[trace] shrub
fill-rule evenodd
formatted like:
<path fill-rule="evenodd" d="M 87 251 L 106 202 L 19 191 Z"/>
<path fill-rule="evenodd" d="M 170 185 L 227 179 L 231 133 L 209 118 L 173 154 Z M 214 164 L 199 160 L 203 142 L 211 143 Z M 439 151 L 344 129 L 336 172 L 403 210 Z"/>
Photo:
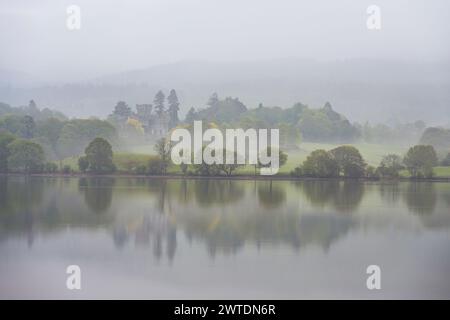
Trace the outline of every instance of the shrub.
<path fill-rule="evenodd" d="M 378 174 L 384 177 L 388 177 L 395 178 L 399 176 L 399 172 L 405 167 L 402 164 L 402 160 L 400 156 L 393 154 L 389 154 L 385 156 L 384 156 L 378 168 L 377 169 Z"/>
<path fill-rule="evenodd" d="M 443 165 L 441 166 L 450 166 L 450 152 L 449 152 L 446 157 L 442 160 L 441 164 Z"/>
<path fill-rule="evenodd" d="M 187 175 L 188 171 L 188 165 L 185 163 L 181 163 L 180 166 L 181 172 L 184 174 L 182 175 Z"/>
<path fill-rule="evenodd" d="M 339 169 L 339 173 L 342 173 L 346 177 L 364 177 L 366 164 L 358 149 L 352 146 L 339 146 L 339 147 L 332 149 L 330 153 L 336 161 Z"/>
<path fill-rule="evenodd" d="M 89 166 L 89 162 L 87 156 L 83 156 L 78 159 L 78 166 L 80 171 L 84 173 L 85 172 L 87 171 Z"/>
<path fill-rule="evenodd" d="M 166 171 L 166 163 L 162 160 L 159 158 L 151 158 L 148 163 L 147 170 L 148 174 L 153 175 L 160 175 L 165 173 Z"/>
<path fill-rule="evenodd" d="M 304 162 L 302 168 L 303 168 L 303 172 L 306 176 L 319 177 L 337 177 L 339 174 L 339 169 L 338 164 L 334 157 L 328 152 L 324 150 L 315 150 L 310 154 Z"/>
<path fill-rule="evenodd" d="M 8 145 L 9 156 L 7 161 L 8 165 L 8 169 L 10 167 L 15 171 L 29 173 L 34 173 L 42 171 L 44 164 L 45 158 L 43 148 L 39 144 L 26 140 L 17 139 L 12 142 Z"/>
<path fill-rule="evenodd" d="M 369 178 L 379 178 L 379 173 L 377 169 L 375 167 L 371 166 L 367 166 L 366 171 L 366 177 Z"/>
<path fill-rule="evenodd" d="M 89 170 L 95 173 L 109 173 L 115 171 L 115 166 L 112 161 L 113 155 L 112 148 L 108 141 L 102 138 L 95 138 L 88 146 L 85 150 L 86 157 L 89 163 Z"/>
<path fill-rule="evenodd" d="M 407 153 L 404 159 L 404 162 L 410 173 L 412 177 L 420 178 L 425 176 L 430 177 L 432 176 L 432 168 L 438 164 L 438 160 L 436 152 L 432 145 L 417 145 L 410 148 Z"/>
<path fill-rule="evenodd" d="M 302 166 L 297 166 L 299 167 L 295 167 L 294 170 L 291 171 L 291 175 L 297 177 L 301 177 L 303 173 L 303 171 L 301 167 Z"/>
<path fill-rule="evenodd" d="M 143 175 L 147 173 L 147 167 L 144 165 L 138 165 L 134 170 L 135 173 L 139 175 Z"/>
<path fill-rule="evenodd" d="M 62 171 L 64 174 L 68 174 L 72 173 L 72 167 L 71 169 L 70 165 L 64 165 L 62 169 Z"/>
<path fill-rule="evenodd" d="M 45 162 L 44 168 L 44 172 L 49 173 L 56 173 L 58 171 L 58 167 L 55 163 L 51 162 L 47 162 L 46 164 Z"/>

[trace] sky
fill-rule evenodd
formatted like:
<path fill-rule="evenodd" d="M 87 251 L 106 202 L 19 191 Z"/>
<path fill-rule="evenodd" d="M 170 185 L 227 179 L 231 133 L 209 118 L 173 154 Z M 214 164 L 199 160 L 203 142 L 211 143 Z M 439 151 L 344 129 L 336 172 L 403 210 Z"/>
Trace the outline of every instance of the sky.
<path fill-rule="evenodd" d="M 450 58 L 450 0 L 373 0 L 369 1 L 339 0 L 316 0 L 312 1 L 290 0 L 114 0 L 46 0 L 34 1 L 16 0 L 12 1 L 0 0 L 0 68 L 15 70 L 28 73 L 46 81 L 78 81 L 112 73 L 189 60 L 228 61 L 248 61 L 293 58 L 309 58 L 321 60 L 337 60 L 359 58 L 423 61 L 432 62 Z M 81 30 L 70 31 L 66 26 L 67 15 L 66 10 L 69 5 L 78 5 L 81 10 Z M 381 30 L 369 30 L 366 25 L 368 5 L 376 4 L 381 10 Z"/>

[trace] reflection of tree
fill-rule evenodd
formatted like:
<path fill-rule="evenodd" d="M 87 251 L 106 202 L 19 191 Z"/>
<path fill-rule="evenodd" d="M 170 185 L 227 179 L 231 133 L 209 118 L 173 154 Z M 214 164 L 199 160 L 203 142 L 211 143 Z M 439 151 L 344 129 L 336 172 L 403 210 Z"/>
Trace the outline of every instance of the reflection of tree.
<path fill-rule="evenodd" d="M 442 198 L 449 208 L 450 206 L 450 184 L 444 184 L 446 185 L 442 187 L 443 191 L 442 193 L 441 191 L 442 197 Z"/>
<path fill-rule="evenodd" d="M 204 179 L 200 180 L 195 180 L 194 183 L 195 197 L 197 202 L 200 206 L 207 207 L 214 204 L 228 204 L 241 199 L 244 195 L 245 190 L 243 186 L 239 181 L 225 180 L 219 180 Z"/>
<path fill-rule="evenodd" d="M 1 211 L 3 211 L 5 207 L 6 208 L 8 204 L 7 189 L 7 177 L 3 176 L 0 176 L 0 205 Z"/>
<path fill-rule="evenodd" d="M 167 235 L 167 254 L 169 261 L 173 261 L 173 259 L 175 255 L 177 244 L 176 231 L 176 227 L 172 225 L 171 224 L 168 228 Z"/>
<path fill-rule="evenodd" d="M 2 229 L 1 235 L 12 232 L 18 229 L 23 230 L 26 234 L 27 242 L 30 247 L 34 240 L 35 225 L 37 217 L 40 213 L 39 209 L 43 199 L 43 195 L 45 179 L 37 179 L 30 177 L 20 177 L 16 178 L 0 177 L 0 190 L 1 194 L 0 201 L 0 225 Z"/>
<path fill-rule="evenodd" d="M 181 184 L 178 200 L 181 202 L 186 203 L 188 202 L 188 185 L 186 179 L 184 179 L 180 182 Z"/>
<path fill-rule="evenodd" d="M 324 181 L 320 180 L 314 180 L 310 181 L 301 181 L 295 183 L 296 187 L 302 190 L 306 197 L 312 205 L 322 207 L 332 200 L 335 195 L 338 191 L 339 187 L 339 181 L 335 180 Z"/>
<path fill-rule="evenodd" d="M 194 213 L 179 217 L 179 221 L 188 236 L 193 239 L 199 239 L 205 243 L 209 254 L 213 257 L 219 252 L 223 254 L 234 254 L 247 243 L 254 244 L 259 248 L 267 244 L 274 245 L 287 244 L 296 250 L 303 246 L 314 244 L 327 249 L 337 239 L 348 232 L 353 225 L 353 220 L 347 216 L 325 215 L 317 214 L 299 215 L 295 212 L 285 213 L 271 211 L 261 211 L 257 206 L 252 208 L 245 208 L 245 213 L 241 212 L 233 213 L 229 212 L 225 214 L 218 213 L 214 214 L 206 213 L 202 214 Z"/>
<path fill-rule="evenodd" d="M 175 255 L 177 245 L 176 242 L 176 225 L 172 222 L 170 220 L 167 215 L 161 215 L 160 212 L 155 212 L 142 216 L 126 216 L 124 220 L 116 223 L 113 230 L 113 239 L 116 246 L 119 250 L 127 244 L 130 239 L 134 237 L 134 241 L 136 246 L 151 248 L 154 257 L 158 260 L 160 260 L 165 252 L 169 261 L 172 261 Z"/>
<path fill-rule="evenodd" d="M 116 247 L 120 249 L 120 248 L 124 247 L 125 243 L 127 242 L 129 237 L 128 232 L 125 226 L 118 226 L 114 228 L 113 233 L 113 240 Z"/>
<path fill-rule="evenodd" d="M 399 189 L 399 183 L 394 181 L 395 182 L 386 183 L 382 183 L 378 185 L 378 187 L 380 194 L 381 198 L 385 201 L 390 204 L 398 202 L 401 197 L 401 193 Z"/>
<path fill-rule="evenodd" d="M 306 215 L 301 218 L 299 234 L 300 236 L 299 240 L 303 245 L 310 244 L 316 244 L 326 249 L 330 247 L 332 243 L 340 237 L 348 232 L 353 225 L 353 221 L 345 216 L 327 215 L 316 215 Z"/>
<path fill-rule="evenodd" d="M 286 188 L 283 187 L 276 183 L 273 186 L 272 179 L 271 181 L 258 183 L 257 190 L 259 202 L 266 208 L 277 208 L 286 201 Z"/>
<path fill-rule="evenodd" d="M 167 202 L 170 202 L 170 197 L 174 190 L 169 190 L 169 188 L 173 188 L 175 186 L 171 183 L 170 183 L 165 179 L 147 179 L 146 181 L 147 191 L 157 196 L 157 202 L 156 207 L 160 213 L 164 213 L 166 210 L 165 205 L 166 207 Z"/>
<path fill-rule="evenodd" d="M 26 234 L 29 245 L 33 243 L 35 232 L 46 233 L 60 230 L 61 226 L 65 226 L 89 228 L 96 228 L 101 225 L 109 225 L 113 218 L 111 215 L 93 215 L 91 210 L 87 210 L 83 204 L 83 198 L 73 191 L 79 187 L 78 179 L 68 178 L 61 179 L 37 177 L 4 177 L 0 181 L 1 204 L 0 211 L 0 235 L 6 236 L 10 234 Z"/>
<path fill-rule="evenodd" d="M 340 212 L 351 212 L 357 209 L 364 195 L 364 183 L 354 180 L 339 181 L 335 180 L 313 180 L 311 181 L 306 181 L 297 183 L 297 186 L 301 187 L 307 199 L 315 206 L 323 207 L 327 205 L 331 205 L 336 210 Z"/>
<path fill-rule="evenodd" d="M 158 208 L 160 212 L 164 212 L 164 208 L 166 199 L 166 190 L 167 182 L 166 180 L 162 180 L 161 182 L 160 180 L 160 187 L 158 201 Z"/>
<path fill-rule="evenodd" d="M 313 206 L 329 206 L 339 211 L 355 211 L 365 193 L 364 184 L 356 181 L 303 181 L 299 182 L 263 181 L 255 182 L 205 179 L 201 180 L 180 180 L 109 178 L 60 179 L 0 177 L 0 239 L 11 235 L 28 235 L 28 240 L 31 244 L 35 234 L 61 230 L 62 226 L 84 228 L 93 233 L 100 228 L 109 230 L 116 247 L 121 248 L 133 244 L 144 248 L 157 259 L 174 260 L 180 233 L 191 240 L 198 240 L 204 245 L 211 256 L 222 254 L 234 254 L 248 244 L 258 247 L 282 245 L 298 250 L 306 246 L 313 245 L 326 249 L 355 226 L 356 215 L 329 214 L 305 207 L 298 209 L 298 193 L 291 189 L 293 185 L 297 186 Z M 404 201 L 403 205 L 395 207 L 404 211 L 406 206 L 413 212 L 433 214 L 419 216 L 424 228 L 448 227 L 450 217 L 443 208 L 450 203 L 450 189 L 447 184 L 417 183 L 372 184 L 366 191 L 381 192 L 382 203 L 395 200 L 398 193 Z M 131 208 L 122 215 L 117 208 Z M 381 198 L 368 196 L 373 202 Z M 119 187 L 111 194 L 115 183 Z"/>
<path fill-rule="evenodd" d="M 404 195 L 404 199 L 407 205 L 409 210 L 415 213 L 420 214 L 429 214 L 433 212 L 435 208 L 437 199 L 436 193 L 434 187 L 435 185 L 431 182 L 410 182 Z"/>
<path fill-rule="evenodd" d="M 80 178 L 79 183 L 79 189 L 84 192 L 85 201 L 89 208 L 96 213 L 102 213 L 108 210 L 111 204 L 112 198 L 112 193 L 113 187 L 115 183 L 115 179 L 110 177 L 93 177 L 91 178 Z"/>

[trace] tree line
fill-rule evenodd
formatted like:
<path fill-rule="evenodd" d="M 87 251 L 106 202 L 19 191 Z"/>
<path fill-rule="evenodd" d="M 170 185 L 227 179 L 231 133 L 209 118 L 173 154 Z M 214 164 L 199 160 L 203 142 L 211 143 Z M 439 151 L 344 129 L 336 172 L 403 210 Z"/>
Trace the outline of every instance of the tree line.
<path fill-rule="evenodd" d="M 339 177 L 354 178 L 399 178 L 402 170 L 407 170 L 412 178 L 433 178 L 433 168 L 439 164 L 438 157 L 434 147 L 430 145 L 416 145 L 410 148 L 404 157 L 394 154 L 389 154 L 383 157 L 378 167 L 368 165 L 357 148 L 347 145 L 343 145 L 328 151 L 324 150 L 316 150 L 310 153 L 304 162 L 289 173 L 295 177 L 335 178 Z M 69 173 L 74 169 L 67 166 L 60 168 L 53 162 L 46 162 L 43 148 L 38 144 L 29 140 L 18 138 L 9 133 L 0 133 L 0 172 L 43 173 L 54 173 L 58 172 Z M 78 158 L 79 172 L 101 174 L 116 172 L 113 156 L 113 149 L 110 143 L 105 139 L 98 137 L 91 141 L 85 149 L 84 154 Z M 131 169 L 125 173 L 156 175 L 169 175 L 168 168 L 173 165 L 170 158 L 172 143 L 166 138 L 161 138 L 154 146 L 156 154 L 148 158 L 147 164 L 141 164 Z M 192 165 L 180 164 L 178 171 L 185 175 L 218 176 L 222 175 L 233 176 L 238 168 L 245 166 L 240 164 L 208 164 L 204 162 Z M 288 155 L 281 150 L 268 150 L 265 152 L 279 152 L 279 158 L 280 168 L 287 163 Z M 450 152 L 440 163 L 445 166 L 450 166 Z M 254 167 L 255 173 L 264 166 L 258 163 Z"/>
<path fill-rule="evenodd" d="M 63 172 L 67 173 L 76 169 L 60 163 L 63 159 L 85 153 L 78 162 L 80 172 L 106 173 L 115 171 L 112 152 L 113 146 L 117 146 L 121 131 L 110 121 L 93 118 L 87 119 L 69 119 L 59 112 L 45 108 L 40 110 L 32 99 L 26 107 L 12 107 L 0 102 L 0 172 L 7 172 L 46 173 Z M 301 139 L 312 141 L 354 141 L 361 133 L 361 128 L 356 124 L 351 124 L 345 117 L 333 110 L 328 102 L 323 108 L 311 109 L 299 102 L 290 108 L 266 107 L 261 104 L 256 109 L 248 109 L 239 99 L 229 97 L 222 99 L 215 93 L 208 100 L 206 108 L 196 110 L 192 107 L 181 124 L 178 118 L 179 102 L 175 90 L 171 90 L 167 98 L 162 91 L 157 93 L 153 102 L 157 113 L 167 112 L 170 116 L 171 127 L 176 125 L 188 128 L 194 120 L 203 120 L 209 125 L 222 129 L 239 127 L 245 129 L 280 128 L 280 146 L 285 151 L 297 147 Z M 426 128 L 422 120 L 402 127 L 416 134 L 424 130 L 419 145 L 412 147 L 404 157 L 397 155 L 386 155 L 377 167 L 368 166 L 356 147 L 342 146 L 329 151 L 317 150 L 310 154 L 304 163 L 296 167 L 291 174 L 295 176 L 318 177 L 397 177 L 402 170 L 407 170 L 412 177 L 432 177 L 433 173 L 432 167 L 437 165 L 450 166 L 450 152 L 443 150 L 449 150 L 450 130 L 442 128 Z M 147 165 L 140 164 L 130 169 L 130 173 L 149 174 L 168 174 L 168 169 L 171 165 L 166 152 L 171 147 L 163 140 L 157 141 L 155 149 L 157 156 L 150 156 Z M 241 165 L 224 166 L 200 164 L 190 166 L 182 165 L 178 171 L 184 174 L 205 175 L 234 175 Z M 125 102 L 119 102 L 112 113 L 117 116 L 128 116 L 134 114 Z M 110 160 L 103 163 L 98 162 L 92 152 L 98 149 L 110 150 L 104 156 Z M 365 124 L 363 132 L 373 140 L 373 128 Z M 376 136 L 388 130 L 384 127 L 378 127 Z M 287 154 L 280 150 L 280 159 L 287 159 Z M 255 174 L 260 167 L 259 163 L 255 168 Z M 383 139 L 390 140 L 388 135 Z M 164 107 L 167 99 L 168 107 Z"/>
<path fill-rule="evenodd" d="M 367 164 L 357 148 L 351 146 L 343 145 L 328 151 L 324 150 L 316 150 L 311 153 L 304 162 L 292 171 L 291 175 L 298 177 L 308 177 L 331 178 L 341 177 L 352 178 L 399 178 L 402 170 L 407 170 L 412 178 L 433 178 L 433 168 L 439 164 L 437 154 L 433 146 L 429 145 L 417 145 L 410 147 L 404 158 L 396 154 L 388 154 L 383 157 L 378 167 L 374 167 Z M 450 159 L 450 153 L 442 163 L 443 165 L 447 164 L 447 159 Z"/>

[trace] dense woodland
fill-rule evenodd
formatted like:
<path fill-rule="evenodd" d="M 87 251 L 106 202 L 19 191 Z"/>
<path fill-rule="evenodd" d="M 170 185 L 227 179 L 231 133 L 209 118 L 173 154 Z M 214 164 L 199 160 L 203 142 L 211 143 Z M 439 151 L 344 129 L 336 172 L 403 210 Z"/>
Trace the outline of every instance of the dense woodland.
<path fill-rule="evenodd" d="M 289 154 L 299 148 L 302 142 L 343 144 L 331 150 L 316 150 L 292 171 L 291 175 L 301 177 L 398 177 L 401 170 L 407 170 L 412 177 L 433 177 L 433 168 L 438 165 L 450 166 L 450 130 L 445 128 L 427 127 L 423 121 L 389 126 L 385 124 L 352 123 L 343 115 L 336 112 L 328 101 L 322 108 L 312 108 L 300 102 L 286 108 L 260 105 L 255 108 L 249 108 L 237 98 L 227 97 L 222 99 L 214 92 L 202 108 L 191 108 L 181 121 L 178 112 L 179 102 L 174 89 L 167 97 L 161 91 L 157 93 L 152 106 L 158 115 L 167 114 L 168 132 L 177 126 L 190 127 L 195 120 L 201 120 L 208 125 L 223 130 L 227 128 L 280 128 L 281 164 L 285 163 Z M 119 150 L 125 145 L 140 144 L 155 145 L 154 152 L 145 165 L 139 164 L 129 166 L 128 173 L 147 174 L 167 174 L 170 163 L 169 155 L 170 145 L 166 139 L 145 134 L 145 124 L 140 122 L 136 112 L 123 100 L 111 107 L 111 115 L 105 120 L 95 118 L 83 119 L 69 118 L 60 112 L 46 108 L 40 108 L 32 99 L 28 106 L 13 107 L 0 102 L 0 172 L 49 173 L 79 171 L 97 173 L 110 173 L 116 170 L 113 160 L 113 150 Z M 411 147 L 405 155 L 387 154 L 377 168 L 369 166 L 356 148 L 348 145 L 359 141 L 370 143 L 395 144 Z M 239 166 L 227 167 L 199 165 L 193 166 L 182 165 L 179 169 L 180 174 L 215 175 L 233 175 Z M 78 157 L 78 168 L 73 168 L 60 164 L 68 157 Z M 126 119 L 121 125 L 119 119 Z"/>

